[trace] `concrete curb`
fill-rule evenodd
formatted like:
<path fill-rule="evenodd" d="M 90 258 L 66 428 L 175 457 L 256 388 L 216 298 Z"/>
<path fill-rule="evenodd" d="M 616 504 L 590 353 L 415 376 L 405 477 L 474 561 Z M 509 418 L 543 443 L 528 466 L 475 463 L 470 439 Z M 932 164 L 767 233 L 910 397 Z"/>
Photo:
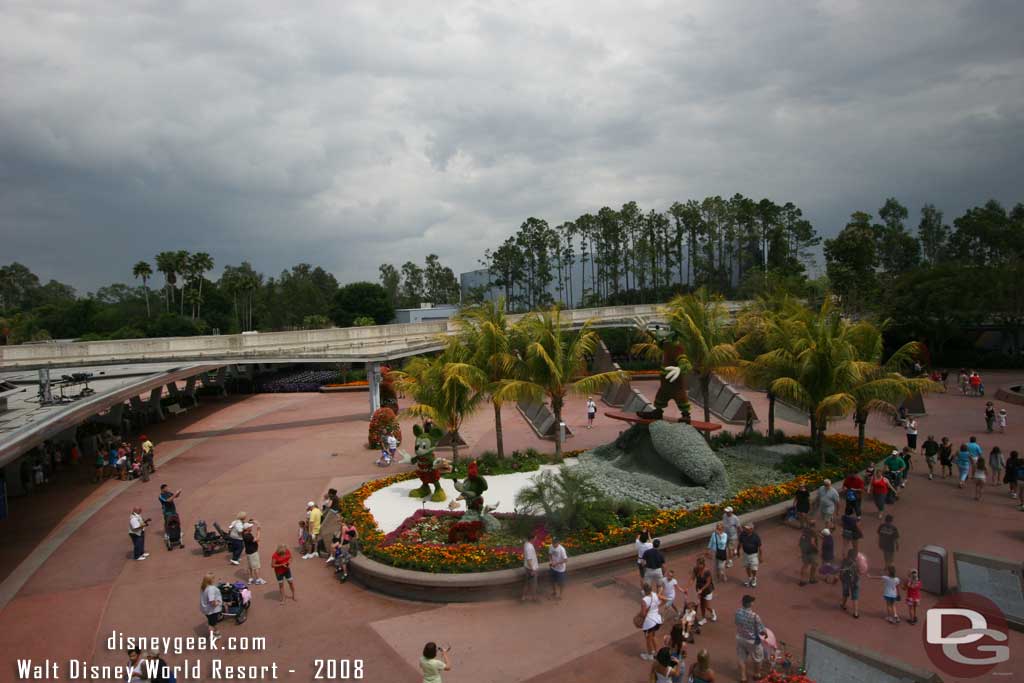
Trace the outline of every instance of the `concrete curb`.
<path fill-rule="evenodd" d="M 473 602 L 512 597 L 518 594 L 525 577 L 525 570 L 521 568 L 484 572 L 453 574 L 434 573 L 397 568 L 376 561 L 362 554 L 351 561 L 352 577 L 368 588 L 393 597 L 428 602 Z M 569 579 L 585 578 L 635 568 L 636 552 L 633 545 L 623 545 L 569 558 Z M 662 551 L 677 550 L 699 543 L 706 544 L 717 522 L 711 523 L 660 537 Z M 743 522 L 759 523 L 782 517 L 791 505 L 791 501 L 784 501 L 740 516 Z M 547 576 L 547 562 L 540 565 L 540 574 Z M 353 487 L 347 494 L 359 487 Z"/>

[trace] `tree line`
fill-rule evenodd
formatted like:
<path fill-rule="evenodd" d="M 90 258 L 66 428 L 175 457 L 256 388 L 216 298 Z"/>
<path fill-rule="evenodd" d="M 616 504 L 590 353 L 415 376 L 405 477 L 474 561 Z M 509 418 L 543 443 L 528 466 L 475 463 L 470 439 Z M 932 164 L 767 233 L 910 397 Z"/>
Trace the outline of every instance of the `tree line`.
<path fill-rule="evenodd" d="M 782 283 L 797 291 L 806 284 L 806 266 L 812 260 L 811 249 L 821 242 L 816 230 L 792 201 L 781 205 L 769 199 L 756 200 L 737 194 L 728 199 L 718 196 L 673 203 L 666 211 L 644 210 L 633 200 L 617 210 L 606 206 L 553 227 L 544 219 L 529 216 L 515 233 L 493 248 L 486 250 L 479 262 L 486 274 L 486 281 L 466 291 L 466 304 L 501 295 L 510 311 L 536 310 L 555 304 L 565 308 L 667 301 L 674 294 L 705 286 L 726 296 L 751 296 L 764 290 L 766 283 Z M 400 280 L 391 280 L 403 291 L 407 280 L 403 269 Z M 387 275 L 395 278 L 394 268 Z"/>
<path fill-rule="evenodd" d="M 390 323 L 397 303 L 405 302 L 375 283 L 358 282 L 341 285 L 333 274 L 321 267 L 302 262 L 272 277 L 257 271 L 249 261 L 225 266 L 216 280 L 208 276 L 217 264 L 208 252 L 162 251 L 151 260 L 140 260 L 130 268 L 131 284 L 121 282 L 101 287 L 95 292 L 79 295 L 72 286 L 53 280 L 44 284 L 27 266 L 16 262 L 0 267 L 0 344 L 71 338 L 86 340 L 196 335 L 214 332 L 235 333 L 247 330 L 272 331 Z M 449 300 L 458 300 L 453 270 L 440 264 L 437 255 L 429 255 L 420 271 L 423 287 L 411 293 L 423 297 L 441 289 Z M 414 264 L 406 264 L 402 270 L 413 270 Z"/>
<path fill-rule="evenodd" d="M 824 248 L 828 285 L 847 315 L 887 320 L 886 335 L 894 340 L 919 340 L 925 342 L 934 363 L 945 366 L 973 365 L 991 367 L 1020 367 L 1024 322 L 1024 204 L 1019 203 L 1008 210 L 995 200 L 970 208 L 947 225 L 943 212 L 930 203 L 922 207 L 915 235 L 908 227 L 909 210 L 894 198 L 888 198 L 878 212 L 878 220 L 865 211 L 856 211 L 836 237 L 825 241 Z M 1006 342 L 1004 352 L 982 353 L 974 347 L 980 332 L 998 331 Z"/>

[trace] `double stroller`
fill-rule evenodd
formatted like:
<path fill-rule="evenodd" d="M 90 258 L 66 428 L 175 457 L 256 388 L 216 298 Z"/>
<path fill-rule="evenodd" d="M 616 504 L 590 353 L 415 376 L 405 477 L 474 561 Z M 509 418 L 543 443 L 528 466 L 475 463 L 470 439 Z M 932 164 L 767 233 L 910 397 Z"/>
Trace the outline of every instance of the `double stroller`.
<path fill-rule="evenodd" d="M 180 517 L 175 513 L 164 517 L 164 538 L 166 547 L 169 552 L 176 547 L 180 548 L 184 548 L 181 535 L 181 526 Z"/>
<path fill-rule="evenodd" d="M 209 531 L 205 520 L 200 520 L 195 524 L 194 533 L 194 538 L 200 546 L 205 557 L 211 554 L 227 547 L 228 543 L 228 534 L 222 530 L 218 523 L 214 521 L 213 525 L 216 531 Z"/>
<path fill-rule="evenodd" d="M 245 582 L 240 582 L 218 584 L 222 599 L 221 619 L 233 617 L 238 624 L 244 623 L 247 618 L 247 613 L 251 606 L 251 593 Z"/>

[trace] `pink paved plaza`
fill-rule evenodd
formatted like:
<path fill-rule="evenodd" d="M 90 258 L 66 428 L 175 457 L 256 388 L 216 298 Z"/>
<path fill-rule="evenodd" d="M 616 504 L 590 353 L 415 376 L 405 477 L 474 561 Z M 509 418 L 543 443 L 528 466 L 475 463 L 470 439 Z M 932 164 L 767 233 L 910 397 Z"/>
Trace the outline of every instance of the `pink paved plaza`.
<path fill-rule="evenodd" d="M 292 546 L 306 500 L 319 500 L 328 487 L 344 489 L 381 474 L 366 443 L 366 394 L 252 395 L 212 402 L 148 431 L 158 448 L 158 472 L 149 483 L 109 481 L 96 486 L 69 472 L 42 493 L 12 501 L 10 518 L 0 523 L 0 592 L 8 601 L 0 616 L 0 650 L 5 654 L 0 681 L 16 680 L 15 658 L 81 659 L 96 664 L 123 664 L 124 654 L 105 647 L 111 631 L 150 636 L 199 636 L 207 631 L 198 607 L 199 582 L 206 571 L 215 570 L 221 579 L 245 579 L 244 567 L 231 567 L 224 552 L 204 558 L 191 538 L 192 523 L 200 518 L 225 524 L 243 509 L 262 523 L 264 575 L 270 575 L 268 556 L 277 542 Z M 628 566 L 604 579 L 572 580 L 571 571 L 564 601 L 525 605 L 515 601 L 462 604 L 421 604 L 370 593 L 356 583 L 339 584 L 321 560 L 293 561 L 298 601 L 280 604 L 274 583 L 254 588 L 253 608 L 246 624 L 224 623 L 224 636 L 266 636 L 266 650 L 219 653 L 225 665 L 278 664 L 281 680 L 312 681 L 314 659 L 362 659 L 367 682 L 420 681 L 417 661 L 424 642 L 452 643 L 453 670 L 443 676 L 446 683 L 524 681 L 646 681 L 650 665 L 639 658 L 643 639 L 630 623 L 639 603 L 635 568 Z M 861 619 L 855 620 L 838 609 L 839 587 L 822 584 L 798 588 L 797 532 L 778 523 L 760 526 L 766 552 L 755 608 L 780 639 L 800 654 L 804 631 L 813 628 L 924 668 L 932 668 L 922 646 L 922 626 L 885 623 L 880 581 L 863 582 Z M 901 576 L 916 563 L 916 550 L 927 543 L 1019 561 L 1024 554 L 1024 518 L 1002 488 L 991 488 L 980 504 L 951 480 L 927 481 L 920 461 L 904 494 L 893 510 L 904 541 L 896 557 Z M 920 420 L 921 435 L 950 436 L 955 445 L 975 433 L 986 450 L 997 444 L 1006 452 L 1024 447 L 1024 409 L 1007 404 L 1011 422 L 1006 434 L 984 434 L 983 400 L 952 394 L 927 397 L 928 415 Z M 156 488 L 162 481 L 185 491 L 178 503 L 187 549 L 168 552 L 162 546 L 159 522 L 147 536 L 148 561 L 131 562 L 126 520 L 133 505 L 143 506 L 145 516 L 160 519 Z M 687 658 L 692 662 L 698 648 L 707 647 L 719 681 L 737 681 L 732 615 L 744 591 L 737 566 L 733 580 L 715 590 L 720 622 L 708 625 Z M 565 414 L 576 433 L 568 448 L 587 448 L 612 440 L 624 426 L 599 414 L 594 430 L 586 430 L 583 399 L 573 399 Z M 551 451 L 552 444 L 538 440 L 513 407 L 504 409 L 506 450 L 529 446 Z M 494 448 L 493 414 L 482 409 L 462 430 L 471 454 Z M 992 680 L 1007 680 L 1024 660 L 1024 635 L 1010 635 L 1011 660 L 993 672 Z M 870 418 L 868 435 L 903 446 L 904 433 L 879 416 Z M 873 574 L 880 569 L 874 542 L 877 520 L 866 511 L 863 523 Z M 685 575 L 701 547 L 669 554 L 669 566 Z M 990 373 L 985 382 L 990 387 L 1020 382 L 1024 374 Z M 763 395 L 745 392 L 754 402 L 764 430 L 767 405 Z M 851 420 L 831 425 L 833 431 L 855 433 Z M 171 664 L 208 655 L 189 653 L 168 658 Z M 777 426 L 791 434 L 807 428 L 782 421 Z M 922 610 L 935 602 L 925 593 Z"/>

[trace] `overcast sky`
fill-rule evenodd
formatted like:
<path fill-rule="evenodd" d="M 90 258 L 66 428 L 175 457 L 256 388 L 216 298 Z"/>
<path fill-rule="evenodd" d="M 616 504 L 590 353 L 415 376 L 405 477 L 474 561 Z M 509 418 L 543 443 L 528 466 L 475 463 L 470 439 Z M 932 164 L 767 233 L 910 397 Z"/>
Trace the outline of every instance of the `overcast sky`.
<path fill-rule="evenodd" d="M 823 235 L 834 236 L 854 209 L 876 210 L 890 194 L 911 207 L 911 223 L 926 200 L 953 215 L 992 196 L 1010 205 L 1024 199 L 1024 2 L 825 2 L 477 2 L 62 2 L 2 0 L 0 15 L 0 265 L 18 259 L 40 274 L 89 291 L 113 281 L 131 281 L 131 264 L 166 249 L 208 250 L 220 267 L 247 259 L 269 275 L 302 261 L 326 267 L 342 282 L 376 278 L 378 265 L 436 254 L 457 272 L 477 267 L 477 259 L 533 214 L 554 224 L 634 199 L 644 208 L 666 209 L 674 200 L 738 193 L 798 203 Z"/>

